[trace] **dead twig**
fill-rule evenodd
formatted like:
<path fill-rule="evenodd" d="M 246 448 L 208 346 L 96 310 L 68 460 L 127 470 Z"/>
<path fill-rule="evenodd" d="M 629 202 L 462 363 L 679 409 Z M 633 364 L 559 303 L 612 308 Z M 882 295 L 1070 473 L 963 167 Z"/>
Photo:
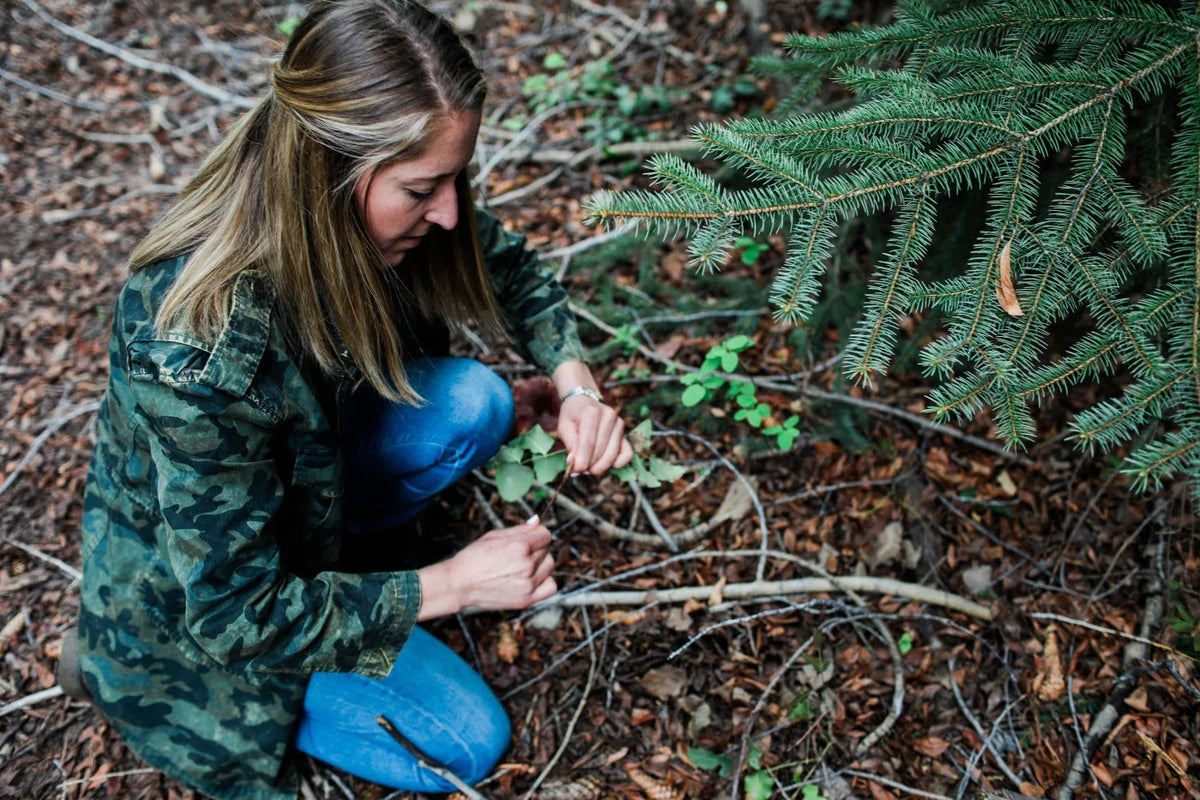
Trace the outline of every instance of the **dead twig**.
<path fill-rule="evenodd" d="M 820 593 L 859 592 L 896 596 L 943 607 L 989 622 L 994 618 L 991 608 L 956 595 L 926 586 L 880 577 L 845 576 L 832 578 L 814 577 L 775 581 L 760 581 L 726 584 L 719 592 L 724 599 L 749 599 Z M 535 608 L 559 605 L 568 607 L 604 605 L 622 606 L 641 605 L 651 601 L 667 604 L 697 600 L 704 601 L 713 597 L 713 586 L 689 586 L 658 590 L 587 591 L 561 594 L 540 603 Z"/>
<path fill-rule="evenodd" d="M 45 212 L 40 216 L 43 223 L 51 225 L 102 214 L 111 209 L 138 198 L 146 196 L 159 195 L 174 195 L 179 193 L 180 187 L 170 184 L 161 184 L 155 183 L 133 189 L 113 199 L 95 206 L 79 209 L 53 209 Z"/>
<path fill-rule="evenodd" d="M 0 486 L 0 494 L 4 493 L 14 482 L 49 438 L 62 427 L 69 422 L 82 415 L 94 412 L 99 409 L 99 402 L 90 402 L 77 407 L 66 414 L 51 420 L 31 444 L 30 449 L 11 473 Z"/>
<path fill-rule="evenodd" d="M 1152 568 L 1145 586 L 1147 598 L 1139 636 L 1132 637 L 1124 649 L 1122 661 L 1125 672 L 1115 683 L 1105 704 L 1093 717 L 1089 728 L 1073 758 L 1064 781 L 1057 794 L 1057 800 L 1072 800 L 1075 790 L 1082 785 L 1085 774 L 1089 772 L 1092 755 L 1123 714 L 1125 700 L 1139 684 L 1140 677 L 1157 671 L 1164 665 L 1160 663 L 1134 669 L 1134 664 L 1145 661 L 1149 646 L 1156 644 L 1146 637 L 1161 626 L 1164 611 L 1163 582 L 1158 570 Z M 1160 527 L 1161 535 L 1144 549 L 1153 566 L 1161 563 L 1165 554 L 1167 534 L 1164 525 Z"/>
<path fill-rule="evenodd" d="M 559 761 L 569 744 L 576 725 L 586 707 L 588 699 L 594 686 L 596 676 L 598 669 L 598 657 L 588 615 L 586 611 L 582 614 L 590 656 L 590 665 L 586 683 L 575 711 L 564 732 L 559 747 L 530 787 L 525 796 L 525 800 L 529 800 L 550 773 L 555 765 Z"/>
<path fill-rule="evenodd" d="M 24 543 L 14 540 L 9 537 L 0 537 L 0 541 L 20 549 L 32 556 L 54 566 L 64 573 L 73 580 L 82 580 L 82 574 L 78 569 L 55 557 L 45 553 L 38 549 Z"/>
<path fill-rule="evenodd" d="M 96 112 L 106 112 L 111 110 L 111 106 L 92 101 L 79 99 L 63 94 L 52 89 L 35 84 L 7 70 L 0 69 L 0 78 L 41 96 L 70 106 Z"/>
<path fill-rule="evenodd" d="M 104 53 L 115 57 L 135 67 L 175 78 L 199 93 L 224 104 L 228 104 L 240 109 L 254 108 L 257 101 L 227 91 L 202 80 L 192 73 L 175 65 L 151 60 L 123 48 L 112 44 L 62 22 L 50 14 L 34 0 L 21 1 L 42 20 L 61 33 Z"/>
<path fill-rule="evenodd" d="M 63 696 L 63 689 L 59 686 L 55 686 L 34 693 L 0 707 L 0 717 L 27 707 Z"/>
<path fill-rule="evenodd" d="M 991 754 L 994 761 L 1000 769 L 1019 790 L 1022 781 L 1012 772 L 1002 754 L 997 751 L 993 743 L 997 727 L 1007 714 L 1008 709 L 994 721 L 991 734 L 985 734 L 981 724 L 968 707 L 953 676 L 956 669 L 954 656 L 948 659 L 948 682 L 959 707 L 970 723 L 982 742 L 981 749 L 972 755 L 972 765 L 977 759 L 977 755 L 984 751 Z M 963 777 L 965 783 L 971 771 L 969 767 Z M 960 784 L 960 795 L 963 788 Z"/>
<path fill-rule="evenodd" d="M 455 786 L 457 790 L 473 800 L 487 800 L 485 796 L 479 793 L 449 768 L 428 756 L 397 729 L 393 723 L 383 715 L 379 715 L 376 720 L 389 736 L 418 761 L 418 765 L 442 778 Z"/>

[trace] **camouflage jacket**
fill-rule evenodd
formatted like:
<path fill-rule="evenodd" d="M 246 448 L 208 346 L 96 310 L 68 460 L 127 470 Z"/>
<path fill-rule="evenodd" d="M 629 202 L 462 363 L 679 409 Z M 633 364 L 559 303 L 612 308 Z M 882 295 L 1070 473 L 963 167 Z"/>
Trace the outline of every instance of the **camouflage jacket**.
<path fill-rule="evenodd" d="M 117 300 L 110 349 L 111 375 L 98 417 L 98 437 L 85 494 L 80 625 L 81 661 L 85 682 L 100 710 L 145 761 L 198 791 L 219 798 L 293 798 L 299 787 L 288 749 L 309 676 L 313 671 L 350 671 L 373 677 L 386 675 L 415 621 L 421 597 L 416 572 L 352 574 L 333 571 L 342 527 L 343 466 L 337 431 L 318 398 L 330 394 L 342 403 L 357 377 L 351 368 L 338 379 L 318 378 L 294 357 L 277 322 L 274 289 L 264 274 L 248 270 L 237 279 L 229 321 L 215 341 L 203 341 L 182 331 L 155 332 L 153 316 L 184 260 L 180 257 L 133 274 Z M 579 344 L 563 290 L 515 235 L 506 233 L 493 218 L 481 214 L 480 229 L 498 300 L 513 321 L 514 340 L 522 354 L 548 372 L 563 360 L 581 357 Z"/>

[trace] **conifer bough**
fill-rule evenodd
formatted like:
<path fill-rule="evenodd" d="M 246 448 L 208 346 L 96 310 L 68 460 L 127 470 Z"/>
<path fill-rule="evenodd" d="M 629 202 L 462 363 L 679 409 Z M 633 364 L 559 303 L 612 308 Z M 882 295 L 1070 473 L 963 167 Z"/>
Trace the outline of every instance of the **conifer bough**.
<path fill-rule="evenodd" d="M 1091 382 L 1107 397 L 1073 419 L 1071 434 L 1084 450 L 1124 454 L 1123 468 L 1139 489 L 1154 489 L 1182 475 L 1200 497 L 1200 10 L 1195 3 L 1034 1 L 1028 2 L 902 3 L 891 25 L 820 37 L 790 35 L 784 57 L 757 61 L 760 72 L 799 83 L 775 117 L 701 125 L 692 133 L 707 155 L 749 177 L 752 188 L 730 188 L 672 154 L 655 157 L 649 169 L 659 188 L 598 195 L 588 209 L 593 221 L 632 221 L 650 232 L 688 238 L 692 264 L 705 271 L 725 264 L 739 235 L 788 232 L 788 250 L 768 295 L 779 320 L 802 323 L 821 302 L 823 274 L 846 222 L 887 213 L 890 235 L 870 274 L 863 311 L 842 355 L 848 377 L 863 384 L 890 368 L 900 321 L 908 314 L 936 312 L 944 322 L 944 332 L 921 351 L 923 369 L 940 383 L 930 396 L 931 412 L 939 420 L 966 420 L 988 407 L 1001 440 L 1021 447 L 1036 437 L 1035 410 L 1050 395 Z M 858 97 L 852 107 L 837 112 L 804 110 L 823 76 L 833 76 Z M 945 268 L 938 259 L 965 235 L 967 257 Z M 981 196 L 980 213 L 966 210 Z"/>

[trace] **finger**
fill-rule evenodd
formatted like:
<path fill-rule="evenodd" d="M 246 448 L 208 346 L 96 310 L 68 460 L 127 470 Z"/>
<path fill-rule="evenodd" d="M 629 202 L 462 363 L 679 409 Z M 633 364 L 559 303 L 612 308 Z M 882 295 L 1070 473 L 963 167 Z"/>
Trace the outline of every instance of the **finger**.
<path fill-rule="evenodd" d="M 614 467 L 620 468 L 626 466 L 632 460 L 633 452 L 632 446 L 628 439 L 623 437 L 621 441 L 618 457 L 614 463 Z"/>
<path fill-rule="evenodd" d="M 576 444 L 572 449 L 572 454 L 573 469 L 575 473 L 585 472 L 592 464 L 596 433 L 595 426 L 593 419 L 581 419 L 578 429 L 578 436 Z"/>
<path fill-rule="evenodd" d="M 538 551 L 546 551 L 552 540 L 552 535 L 549 529 L 540 525 L 518 532 L 524 539 L 524 544 L 527 553 L 531 554 Z"/>
<path fill-rule="evenodd" d="M 624 441 L 623 433 L 624 425 L 618 417 L 606 436 L 600 443 L 603 447 L 593 462 L 592 473 L 598 475 L 602 474 L 614 465 Z"/>
<path fill-rule="evenodd" d="M 545 580 L 551 573 L 555 565 L 553 557 L 548 552 L 543 554 L 537 562 L 533 572 L 534 582 L 535 585 L 539 584 Z"/>
<path fill-rule="evenodd" d="M 554 596 L 558 590 L 557 583 L 553 577 L 547 577 L 534 591 L 530 599 L 530 605 L 540 602 Z"/>

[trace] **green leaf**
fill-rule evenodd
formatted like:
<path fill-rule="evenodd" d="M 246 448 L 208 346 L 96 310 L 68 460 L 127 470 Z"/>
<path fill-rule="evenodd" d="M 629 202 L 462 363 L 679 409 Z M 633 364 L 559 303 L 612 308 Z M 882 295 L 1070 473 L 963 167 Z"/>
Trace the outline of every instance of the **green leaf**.
<path fill-rule="evenodd" d="M 743 408 L 754 408 L 758 403 L 756 396 L 752 394 L 740 394 L 736 396 L 736 401 L 739 406 Z"/>
<path fill-rule="evenodd" d="M 703 748 L 689 748 L 687 755 L 692 764 L 701 769 L 708 770 L 717 770 L 721 777 L 727 777 L 732 766 L 730 756 L 726 754 L 717 754 Z"/>
<path fill-rule="evenodd" d="M 566 467 L 566 453 L 559 452 L 533 458 L 532 464 L 535 475 L 537 481 L 546 484 L 551 483 L 562 474 Z"/>
<path fill-rule="evenodd" d="M 545 56 L 543 60 L 543 67 L 548 70 L 560 70 L 567 66 L 567 59 L 560 53 L 556 51 L 552 51 Z"/>
<path fill-rule="evenodd" d="M 627 465 L 623 467 L 610 469 L 610 473 L 623 482 L 628 483 L 636 479 L 636 469 L 631 465 Z"/>
<path fill-rule="evenodd" d="M 721 359 L 721 367 L 724 372 L 731 373 L 737 369 L 739 360 L 737 353 L 733 352 L 726 352 Z"/>
<path fill-rule="evenodd" d="M 910 632 L 905 631 L 897 641 L 897 647 L 901 655 L 905 655 L 910 652 L 913 646 L 913 638 Z"/>
<path fill-rule="evenodd" d="M 760 770 L 762 767 L 762 751 L 755 743 L 751 742 L 747 754 L 747 762 L 751 770 Z"/>
<path fill-rule="evenodd" d="M 788 720 L 798 720 L 808 721 L 814 718 L 815 714 L 807 697 L 803 697 L 795 700 L 788 712 Z"/>
<path fill-rule="evenodd" d="M 652 456 L 649 460 L 649 471 L 656 477 L 666 483 L 671 483 L 680 478 L 688 471 L 685 467 L 670 462 L 656 456 Z"/>
<path fill-rule="evenodd" d="M 746 800 L 769 800 L 773 793 L 774 783 L 769 773 L 763 770 L 747 774 L 744 784 Z"/>
<path fill-rule="evenodd" d="M 555 438 L 543 430 L 539 425 L 535 425 L 523 434 L 524 443 L 532 453 L 539 455 L 544 455 L 550 452 L 555 443 Z"/>
<path fill-rule="evenodd" d="M 750 348 L 754 343 L 754 339 L 748 336 L 739 334 L 726 339 L 723 344 L 726 349 L 733 351 L 740 351 Z"/>
<path fill-rule="evenodd" d="M 648 468 L 645 461 L 640 456 L 635 456 L 633 462 L 637 475 L 637 480 L 643 485 L 648 488 L 659 488 L 662 484 L 658 477 Z"/>
<path fill-rule="evenodd" d="M 534 481 L 534 470 L 522 464 L 504 463 L 497 469 L 496 476 L 497 488 L 502 499 L 508 502 L 514 502 L 524 496 L 532 486 Z"/>
<path fill-rule="evenodd" d="M 708 390 L 701 385 L 697 384 L 691 384 L 683 393 L 681 399 L 682 404 L 686 407 L 693 407 L 704 401 L 708 395 Z"/>
<path fill-rule="evenodd" d="M 818 786 L 811 784 L 807 784 L 801 788 L 801 800 L 824 800 L 821 794 Z"/>
<path fill-rule="evenodd" d="M 518 439 L 501 447 L 493 458 L 494 465 L 497 466 L 501 463 L 519 463 L 523 461 L 526 448 L 520 444 L 520 440 Z"/>
<path fill-rule="evenodd" d="M 779 449 L 785 451 L 790 449 L 799 435 L 798 431 L 793 429 L 780 432 L 777 436 L 777 445 Z"/>
<path fill-rule="evenodd" d="M 290 38 L 302 20 L 302 17 L 298 15 L 292 15 L 280 21 L 277 26 L 278 30 L 286 37 Z"/>

